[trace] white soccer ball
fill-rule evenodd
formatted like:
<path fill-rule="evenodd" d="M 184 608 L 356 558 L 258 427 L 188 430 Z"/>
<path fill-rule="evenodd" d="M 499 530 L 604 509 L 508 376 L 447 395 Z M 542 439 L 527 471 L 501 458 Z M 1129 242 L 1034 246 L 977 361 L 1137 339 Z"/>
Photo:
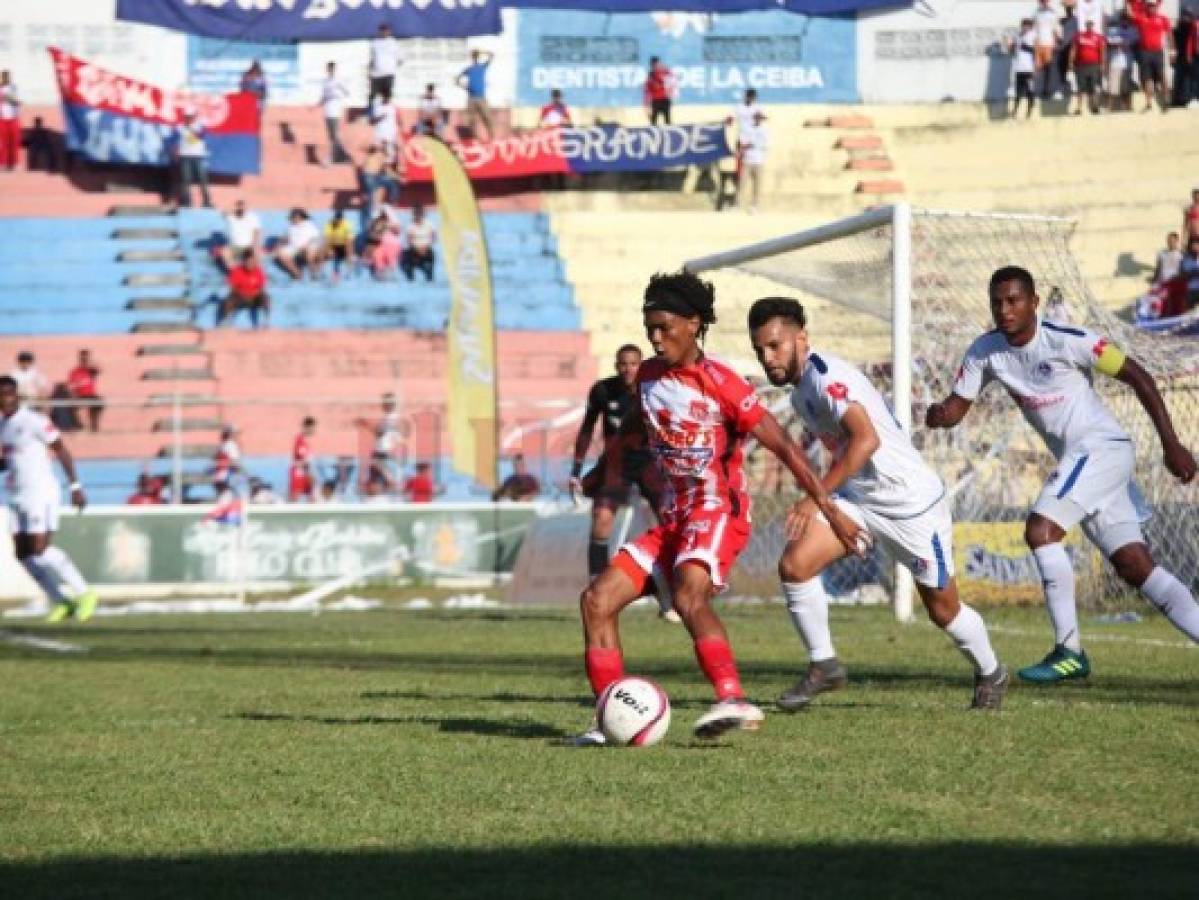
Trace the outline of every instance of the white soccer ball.
<path fill-rule="evenodd" d="M 611 684 L 601 695 L 597 704 L 598 725 L 610 744 L 621 746 L 650 746 L 660 741 L 670 727 L 671 713 L 669 699 L 663 690 L 654 682 L 638 677 L 626 677 Z"/>

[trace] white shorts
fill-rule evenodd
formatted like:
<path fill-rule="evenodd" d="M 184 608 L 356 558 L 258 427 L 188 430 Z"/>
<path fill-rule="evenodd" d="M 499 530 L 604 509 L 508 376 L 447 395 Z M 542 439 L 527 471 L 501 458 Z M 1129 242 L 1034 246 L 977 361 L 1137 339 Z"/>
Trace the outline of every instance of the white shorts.
<path fill-rule="evenodd" d="M 46 534 L 57 531 L 59 520 L 59 502 L 57 497 L 47 496 L 9 500 L 9 530 L 11 534 Z"/>
<path fill-rule="evenodd" d="M 943 497 L 923 513 L 907 518 L 893 518 L 882 515 L 843 497 L 834 497 L 840 509 L 869 531 L 876 541 L 898 561 L 910 570 L 915 581 L 930 588 L 944 588 L 955 573 L 953 550 L 953 532 L 952 519 L 947 502 Z"/>
<path fill-rule="evenodd" d="M 1132 478 L 1135 460 L 1132 444 L 1127 441 L 1113 441 L 1096 448 L 1082 449 L 1068 454 L 1061 459 L 1032 508 L 1032 512 L 1049 519 L 1067 531 L 1079 523 L 1089 540 L 1108 557 L 1128 544 L 1145 542 L 1140 525 L 1149 518 L 1144 502 Z"/>

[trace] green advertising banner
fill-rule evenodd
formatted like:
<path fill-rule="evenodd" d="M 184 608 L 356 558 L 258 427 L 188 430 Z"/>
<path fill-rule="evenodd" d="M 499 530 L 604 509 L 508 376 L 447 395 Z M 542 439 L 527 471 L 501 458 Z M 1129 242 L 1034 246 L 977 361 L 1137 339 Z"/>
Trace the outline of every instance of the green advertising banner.
<path fill-rule="evenodd" d="M 126 507 L 94 508 L 81 515 L 63 514 L 55 542 L 71 555 L 88 581 L 98 584 L 214 583 L 231 582 L 304 582 L 328 580 L 387 565 L 394 560 L 394 573 L 421 580 L 511 571 L 525 531 L 538 512 L 535 504 L 403 504 L 384 506 L 251 507 L 244 522 L 229 525 L 205 517 L 205 509 Z"/>

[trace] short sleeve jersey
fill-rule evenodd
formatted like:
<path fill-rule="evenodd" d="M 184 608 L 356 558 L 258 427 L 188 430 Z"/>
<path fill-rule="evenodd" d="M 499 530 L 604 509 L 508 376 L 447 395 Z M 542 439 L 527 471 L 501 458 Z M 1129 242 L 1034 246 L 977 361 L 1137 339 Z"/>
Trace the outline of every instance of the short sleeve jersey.
<path fill-rule="evenodd" d="M 990 381 L 999 381 L 1007 390 L 1030 425 L 1034 428 L 1057 459 L 1078 448 L 1089 449 L 1110 441 L 1131 440 L 1093 388 L 1093 370 L 1116 375 L 1125 355 L 1105 338 L 1090 330 L 1041 321 L 1031 342 L 1021 347 L 1012 346 L 1000 331 L 991 331 L 976 339 L 967 352 L 956 376 L 953 393 L 972 402 Z"/>
<path fill-rule="evenodd" d="M 588 414 L 598 416 L 602 424 L 602 433 L 605 440 L 611 439 L 618 433 L 622 420 L 634 403 L 636 395 L 627 389 L 620 375 L 599 379 L 590 390 L 586 405 Z"/>
<path fill-rule="evenodd" d="M 852 404 L 858 403 L 868 416 L 879 438 L 879 446 L 864 467 L 844 483 L 841 490 L 849 499 L 884 516 L 906 518 L 920 514 L 936 504 L 944 494 L 944 484 L 915 449 L 908 434 L 901 428 L 890 406 L 861 371 L 835 356 L 811 352 L 791 398 L 792 406 L 810 431 L 817 435 L 835 459 L 843 453 L 847 445 L 848 433 L 841 423 Z"/>
<path fill-rule="evenodd" d="M 303 465 L 309 463 L 311 456 L 311 446 L 308 438 L 305 434 L 301 433 L 297 435 L 293 447 L 293 455 L 292 453 L 293 464 L 298 464 Z"/>
<path fill-rule="evenodd" d="M 57 497 L 59 487 L 53 471 L 48 447 L 60 438 L 60 433 L 48 418 L 26 406 L 21 406 L 8 418 L 0 416 L 0 448 L 7 463 L 6 482 L 10 500 L 19 501 L 34 498 Z"/>
<path fill-rule="evenodd" d="M 648 450 L 662 473 L 666 486 L 660 515 L 667 525 L 686 521 L 692 511 L 723 511 L 748 521 L 750 504 L 743 464 L 744 437 L 753 430 L 766 413 L 752 386 L 728 366 L 710 357 L 703 357 L 695 365 L 672 368 L 658 358 L 649 359 L 639 368 L 636 383 L 647 434 Z"/>

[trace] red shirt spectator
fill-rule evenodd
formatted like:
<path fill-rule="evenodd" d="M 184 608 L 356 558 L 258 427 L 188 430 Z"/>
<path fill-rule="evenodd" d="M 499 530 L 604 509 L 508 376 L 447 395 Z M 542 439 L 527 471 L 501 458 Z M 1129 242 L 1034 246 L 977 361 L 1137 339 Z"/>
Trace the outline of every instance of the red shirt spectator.
<path fill-rule="evenodd" d="M 240 298 L 247 300 L 254 300 L 263 294 L 266 282 L 266 276 L 261 267 L 254 265 L 253 267 L 241 266 L 233 267 L 228 276 L 228 282 L 231 292 Z"/>
<path fill-rule="evenodd" d="M 419 464 L 414 474 L 405 481 L 403 488 L 406 498 L 412 503 L 428 503 L 432 501 L 435 493 L 435 486 L 429 473 L 427 464 Z"/>
<path fill-rule="evenodd" d="M 1156 11 L 1157 7 L 1153 6 L 1147 11 L 1134 17 L 1133 21 L 1138 31 L 1140 39 L 1140 46 L 1143 51 L 1154 53 L 1162 51 L 1172 30 L 1172 26 L 1169 19 Z"/>
<path fill-rule="evenodd" d="M 1097 32 L 1084 30 L 1079 32 L 1074 38 L 1075 64 L 1079 66 L 1098 65 L 1102 63 L 1106 41 L 1104 37 Z"/>
<path fill-rule="evenodd" d="M 561 91 L 554 89 L 551 93 L 551 101 L 541 107 L 539 123 L 542 127 L 569 127 L 573 125 L 571 113 L 568 107 L 562 98 Z"/>
<path fill-rule="evenodd" d="M 136 492 L 127 499 L 126 504 L 131 505 L 158 505 L 162 503 L 161 494 L 162 484 L 160 480 L 143 473 L 138 479 Z"/>
<path fill-rule="evenodd" d="M 293 443 L 292 464 L 289 470 L 288 483 L 288 502 L 295 502 L 299 500 L 312 500 L 314 496 L 315 480 L 312 468 L 310 439 L 315 434 L 316 420 L 312 417 L 305 417 L 302 423 L 302 429 Z"/>
<path fill-rule="evenodd" d="M 644 90 L 644 98 L 647 105 L 655 101 L 669 100 L 673 99 L 674 89 L 674 77 L 671 71 L 665 64 L 656 63 L 651 69 L 646 80 Z"/>
<path fill-rule="evenodd" d="M 85 398 L 96 398 L 98 395 L 96 379 L 99 373 L 98 367 L 81 364 L 73 368 L 68 375 L 68 385 L 74 397 Z"/>

